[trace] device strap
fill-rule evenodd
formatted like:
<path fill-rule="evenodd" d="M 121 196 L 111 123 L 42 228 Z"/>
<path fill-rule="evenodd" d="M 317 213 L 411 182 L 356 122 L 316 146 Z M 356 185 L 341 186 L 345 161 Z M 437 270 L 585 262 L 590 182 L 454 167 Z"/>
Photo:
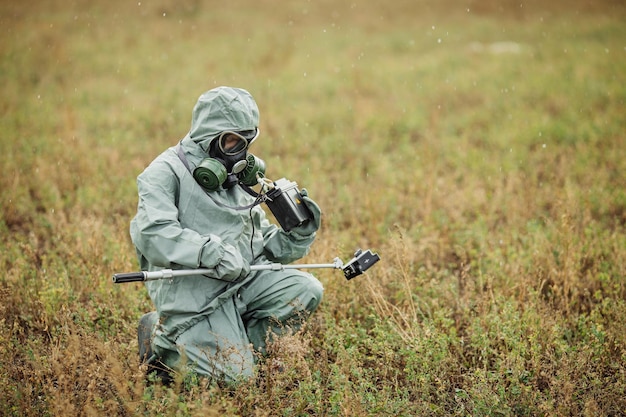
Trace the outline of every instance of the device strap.
<path fill-rule="evenodd" d="M 189 172 L 193 177 L 193 173 L 190 167 L 187 159 L 182 148 L 182 141 L 178 143 L 177 148 L 177 153 L 179 158 Z"/>

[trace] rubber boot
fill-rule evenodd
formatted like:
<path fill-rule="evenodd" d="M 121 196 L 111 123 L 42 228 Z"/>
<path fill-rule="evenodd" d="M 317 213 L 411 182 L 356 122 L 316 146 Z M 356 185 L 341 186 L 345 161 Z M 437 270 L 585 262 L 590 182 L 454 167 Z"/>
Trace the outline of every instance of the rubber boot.
<path fill-rule="evenodd" d="M 157 311 L 144 314 L 139 320 L 138 333 L 139 358 L 141 363 L 146 363 L 153 355 L 151 344 L 152 334 L 152 330 L 156 324 L 158 319 Z"/>
<path fill-rule="evenodd" d="M 160 379 L 164 384 L 168 385 L 172 382 L 172 378 L 167 367 L 154 355 L 151 344 L 152 338 L 152 331 L 158 321 L 158 316 L 156 311 L 145 314 L 140 318 L 138 328 L 138 337 L 139 355 L 140 363 L 145 363 L 148 365 L 147 376 L 156 371 L 156 377 Z"/>

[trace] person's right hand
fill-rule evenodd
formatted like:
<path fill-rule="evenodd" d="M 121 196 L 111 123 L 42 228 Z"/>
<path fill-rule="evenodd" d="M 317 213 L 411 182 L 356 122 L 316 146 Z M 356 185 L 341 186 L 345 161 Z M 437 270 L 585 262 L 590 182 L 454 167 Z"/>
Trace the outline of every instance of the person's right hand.
<path fill-rule="evenodd" d="M 215 273 L 215 278 L 227 281 L 237 281 L 242 279 L 250 273 L 250 266 L 247 260 L 244 259 L 236 248 L 231 245 L 226 243 L 222 243 L 224 254 L 220 262 L 214 267 Z"/>

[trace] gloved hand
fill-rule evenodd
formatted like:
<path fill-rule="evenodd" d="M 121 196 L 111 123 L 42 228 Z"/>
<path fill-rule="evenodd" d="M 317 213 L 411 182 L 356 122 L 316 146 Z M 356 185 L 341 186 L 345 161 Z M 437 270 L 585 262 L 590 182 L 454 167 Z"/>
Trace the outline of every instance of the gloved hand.
<path fill-rule="evenodd" d="M 214 276 L 211 272 L 207 275 L 217 279 L 228 281 L 237 281 L 242 279 L 250 273 L 250 266 L 247 260 L 242 257 L 238 250 L 231 245 L 226 243 L 222 243 L 222 247 L 224 251 L 224 255 L 218 264 L 212 269 L 216 272 Z"/>
<path fill-rule="evenodd" d="M 315 232 L 319 229 L 321 222 L 321 209 L 308 195 L 307 189 L 303 188 L 300 192 L 303 202 L 312 214 L 313 218 L 308 221 L 301 226 L 295 227 L 291 230 L 302 236 L 308 236 Z"/>

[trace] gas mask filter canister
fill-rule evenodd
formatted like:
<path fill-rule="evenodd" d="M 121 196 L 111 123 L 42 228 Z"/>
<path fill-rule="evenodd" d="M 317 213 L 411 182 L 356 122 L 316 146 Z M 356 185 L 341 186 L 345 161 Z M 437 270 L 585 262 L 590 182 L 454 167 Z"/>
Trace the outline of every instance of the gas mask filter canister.
<path fill-rule="evenodd" d="M 265 173 L 265 165 L 264 161 L 252 154 L 248 154 L 247 150 L 250 144 L 258 137 L 259 132 L 256 128 L 248 137 L 236 132 L 222 132 L 211 144 L 209 151 L 210 157 L 203 160 L 193 171 L 194 178 L 206 191 L 215 191 L 221 186 L 228 189 L 240 182 L 251 187 L 257 183 L 257 176 L 263 177 Z"/>

